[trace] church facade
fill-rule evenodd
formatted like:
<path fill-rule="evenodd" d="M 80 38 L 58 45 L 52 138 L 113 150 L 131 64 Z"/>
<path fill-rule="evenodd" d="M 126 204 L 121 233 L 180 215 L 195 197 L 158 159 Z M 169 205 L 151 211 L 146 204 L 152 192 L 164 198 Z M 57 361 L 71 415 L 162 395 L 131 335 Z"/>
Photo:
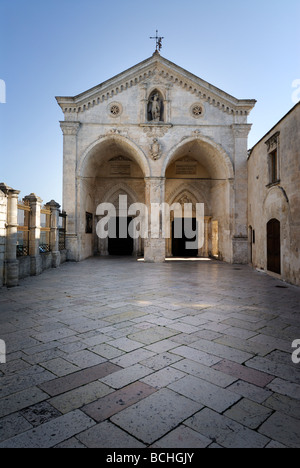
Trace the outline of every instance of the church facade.
<path fill-rule="evenodd" d="M 151 57 L 107 81 L 77 96 L 56 98 L 64 114 L 64 119 L 61 123 L 64 141 L 63 150 L 63 208 L 68 214 L 67 238 L 68 260 L 79 261 L 93 255 L 104 255 L 118 253 L 126 253 L 138 256 L 142 254 L 147 262 L 163 262 L 167 256 L 186 256 L 191 253 L 184 250 L 185 243 L 174 237 L 174 213 L 170 219 L 170 237 L 165 238 L 160 220 L 154 230 L 159 235 L 151 236 L 151 204 L 191 203 L 194 211 L 197 203 L 204 204 L 204 242 L 202 247 L 192 254 L 205 257 L 213 256 L 230 263 L 248 263 L 249 257 L 247 206 L 248 201 L 247 184 L 247 164 L 248 136 L 251 126 L 248 122 L 248 116 L 255 104 L 255 100 L 240 100 L 215 87 L 164 58 L 156 51 Z M 128 205 L 144 203 L 149 211 L 149 236 L 144 239 L 102 239 L 97 236 L 96 227 L 101 217 L 97 215 L 97 207 L 102 203 L 111 203 L 116 207 L 116 218 L 126 217 L 118 205 L 120 195 L 126 196 Z"/>

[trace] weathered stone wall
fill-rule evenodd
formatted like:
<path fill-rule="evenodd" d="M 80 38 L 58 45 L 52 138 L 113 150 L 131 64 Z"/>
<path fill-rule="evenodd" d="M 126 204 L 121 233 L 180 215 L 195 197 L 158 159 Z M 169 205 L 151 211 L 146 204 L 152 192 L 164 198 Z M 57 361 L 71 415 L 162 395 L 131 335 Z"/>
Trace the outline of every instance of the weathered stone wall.
<path fill-rule="evenodd" d="M 254 267 L 267 271 L 267 223 L 272 219 L 277 219 L 281 225 L 281 279 L 300 286 L 300 153 L 300 102 L 252 149 L 248 162 L 248 224 L 255 230 L 255 242 L 252 246 L 252 261 Z M 270 180 L 268 158 L 269 152 L 266 143 L 279 131 L 278 146 L 278 161 L 279 181 L 274 184 L 269 184 Z"/>

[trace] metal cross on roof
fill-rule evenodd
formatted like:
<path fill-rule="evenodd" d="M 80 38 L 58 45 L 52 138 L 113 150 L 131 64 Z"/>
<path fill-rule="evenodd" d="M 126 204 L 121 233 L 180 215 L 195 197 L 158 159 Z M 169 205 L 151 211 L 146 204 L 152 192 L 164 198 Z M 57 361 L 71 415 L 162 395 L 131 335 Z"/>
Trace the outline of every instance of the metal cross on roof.
<path fill-rule="evenodd" d="M 156 36 L 154 37 L 150 37 L 150 39 L 155 39 L 156 41 L 156 51 L 159 52 L 160 52 L 160 51 L 162 47 L 162 40 L 165 38 L 158 35 L 158 30 L 156 30 Z"/>

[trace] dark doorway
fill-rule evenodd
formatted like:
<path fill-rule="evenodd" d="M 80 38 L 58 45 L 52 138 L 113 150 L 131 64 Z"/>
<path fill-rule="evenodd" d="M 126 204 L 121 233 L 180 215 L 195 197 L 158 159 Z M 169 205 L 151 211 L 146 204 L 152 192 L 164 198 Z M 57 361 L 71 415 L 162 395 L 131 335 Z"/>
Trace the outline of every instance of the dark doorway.
<path fill-rule="evenodd" d="M 196 257 L 198 254 L 198 249 L 188 249 L 186 245 L 187 242 L 194 242 L 196 239 L 196 235 L 192 238 L 188 238 L 185 233 L 184 226 L 184 218 L 175 218 L 172 224 L 172 255 L 176 257 Z M 187 222 L 191 222 L 192 230 L 196 232 L 197 226 L 197 222 L 196 218 L 193 218 Z M 181 232 L 182 234 L 180 238 L 175 238 L 175 230 Z"/>
<path fill-rule="evenodd" d="M 280 227 L 280 223 L 277 219 L 273 219 L 268 222 L 267 227 L 267 269 L 272 272 L 276 273 L 281 274 L 281 250 Z"/>
<path fill-rule="evenodd" d="M 120 255 L 129 256 L 133 254 L 133 237 L 129 233 L 129 225 L 132 219 L 131 217 L 125 218 L 116 217 L 110 220 L 109 229 L 108 245 L 108 249 L 109 255 Z M 124 232 L 121 236 L 125 235 L 127 237 L 120 237 L 120 224 Z M 115 223 L 116 235 L 114 239 L 114 233 L 113 223 Z"/>

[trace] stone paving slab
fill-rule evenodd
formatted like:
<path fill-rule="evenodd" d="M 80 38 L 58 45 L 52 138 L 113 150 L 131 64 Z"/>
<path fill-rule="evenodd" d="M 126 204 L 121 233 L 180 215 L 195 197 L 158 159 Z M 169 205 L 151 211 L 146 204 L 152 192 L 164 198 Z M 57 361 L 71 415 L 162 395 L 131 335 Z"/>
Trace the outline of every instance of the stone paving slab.
<path fill-rule="evenodd" d="M 75 411 L 59 417 L 52 421 L 44 424 L 36 428 L 14 437 L 0 444 L 0 448 L 50 448 L 67 439 L 87 429 L 95 424 L 93 420 L 79 410 Z"/>
<path fill-rule="evenodd" d="M 185 422 L 186 425 L 208 438 L 214 440 L 223 447 L 228 448 L 264 448 L 270 440 L 269 438 L 238 423 L 225 416 L 219 414 L 207 408 L 205 408 L 194 416 Z"/>
<path fill-rule="evenodd" d="M 114 392 L 90 404 L 83 407 L 82 410 L 96 421 L 100 422 L 105 420 L 129 407 L 150 395 L 156 391 L 154 387 L 147 384 L 142 382 L 136 382 L 128 386 Z"/>
<path fill-rule="evenodd" d="M 99 381 L 96 381 L 80 387 L 53 398 L 48 401 L 53 406 L 63 414 L 65 414 L 76 409 L 78 409 L 85 405 L 113 392 L 111 388 Z"/>
<path fill-rule="evenodd" d="M 117 427 L 113 424 L 108 421 L 99 424 L 78 435 L 78 439 L 88 448 L 116 448 L 114 449 L 129 448 L 131 449 L 136 448 L 145 448 L 146 446 L 126 432 Z"/>
<path fill-rule="evenodd" d="M 164 437 L 151 446 L 151 448 L 164 448 L 173 449 L 205 448 L 211 445 L 212 441 L 193 430 L 183 425 L 181 425 L 176 429 L 168 434 Z"/>
<path fill-rule="evenodd" d="M 214 365 L 213 368 L 238 378 L 247 382 L 263 388 L 272 381 L 274 377 L 269 375 L 269 374 L 258 371 L 252 369 L 248 369 L 248 368 L 237 363 L 225 359 L 220 362 Z"/>
<path fill-rule="evenodd" d="M 40 385 L 40 388 L 51 396 L 53 397 L 57 395 L 62 394 L 69 391 L 99 379 L 106 377 L 106 376 L 118 371 L 122 369 L 118 366 L 108 362 L 102 364 L 79 371 L 68 376 L 52 380 L 49 381 Z"/>
<path fill-rule="evenodd" d="M 292 341 L 300 338 L 300 289 L 288 285 L 285 290 L 275 287 L 282 285 L 279 280 L 255 272 L 246 266 L 234 266 L 219 262 L 168 262 L 164 264 L 147 264 L 126 258 L 93 258 L 79 263 L 67 263 L 55 270 L 48 270 L 38 277 L 26 278 L 16 289 L 0 289 L 0 336 L 7 344 L 7 364 L 0 366 L 0 448 L 8 446 L 73 448 L 98 447 L 128 448 L 141 447 L 179 448 L 200 447 L 298 447 L 300 412 L 300 366 L 292 363 Z"/>
<path fill-rule="evenodd" d="M 231 419 L 236 421 L 251 429 L 257 429 L 273 412 L 272 410 L 265 407 L 245 398 L 241 400 L 223 414 Z"/>
<path fill-rule="evenodd" d="M 159 439 L 165 434 L 177 426 L 190 416 L 202 408 L 202 405 L 182 396 L 177 393 L 165 388 L 157 392 L 111 418 L 111 421 L 128 432 L 141 441 L 146 444 L 150 444 Z"/>
<path fill-rule="evenodd" d="M 294 448 L 300 448 L 300 440 L 299 435 L 300 425 L 299 420 L 283 414 L 279 412 L 276 412 L 260 427 L 259 432 L 265 435 L 270 438 L 275 440 L 289 447 Z"/>
<path fill-rule="evenodd" d="M 178 393 L 185 396 L 190 399 L 198 402 L 205 406 L 215 410 L 218 412 L 223 413 L 226 409 L 230 407 L 240 399 L 240 396 L 227 390 L 193 376 L 187 376 L 169 385 L 168 388 L 169 388 Z"/>

